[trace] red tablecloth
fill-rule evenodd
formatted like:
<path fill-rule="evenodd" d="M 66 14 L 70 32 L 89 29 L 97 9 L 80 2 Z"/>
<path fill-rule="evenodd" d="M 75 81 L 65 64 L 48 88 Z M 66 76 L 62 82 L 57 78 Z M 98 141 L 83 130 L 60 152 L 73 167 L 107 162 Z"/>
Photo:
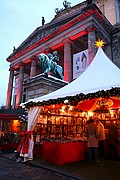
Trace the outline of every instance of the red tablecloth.
<path fill-rule="evenodd" d="M 53 157 L 55 156 L 58 145 L 57 143 L 53 142 L 44 142 L 43 145 L 43 158 L 47 161 L 51 163 L 53 163 Z"/>
<path fill-rule="evenodd" d="M 85 153 L 87 149 L 87 142 L 77 142 L 65 143 L 49 142 L 44 142 L 43 145 L 43 154 L 44 160 L 49 162 L 50 163 L 58 165 L 62 165 L 86 159 L 85 158 Z"/>

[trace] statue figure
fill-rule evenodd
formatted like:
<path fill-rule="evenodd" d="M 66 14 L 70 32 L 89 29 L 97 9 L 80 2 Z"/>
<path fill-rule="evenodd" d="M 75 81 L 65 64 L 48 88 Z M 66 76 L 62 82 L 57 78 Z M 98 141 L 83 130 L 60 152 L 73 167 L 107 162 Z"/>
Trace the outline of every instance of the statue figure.
<path fill-rule="evenodd" d="M 66 8 L 70 8 L 71 3 L 66 1 L 67 0 L 64 0 L 63 5 L 65 8 L 66 10 Z"/>
<path fill-rule="evenodd" d="M 47 55 L 43 53 L 42 53 L 38 55 L 38 61 L 44 71 L 45 76 L 47 74 L 49 73 L 47 72 L 52 72 L 54 76 L 58 78 L 63 80 L 63 74 L 62 76 L 63 71 L 63 68 L 54 61 L 59 61 L 59 57 L 57 55 L 57 51 L 54 51 L 53 54 L 49 54 Z"/>
<path fill-rule="evenodd" d="M 92 0 L 87 0 L 87 6 L 88 6 L 92 4 Z"/>
<path fill-rule="evenodd" d="M 71 2 L 67 2 L 67 0 L 64 0 L 63 5 L 65 9 L 67 9 L 71 7 Z M 65 10 L 62 8 L 58 9 L 60 8 L 55 8 L 55 13 L 58 14 L 63 11 Z"/>
<path fill-rule="evenodd" d="M 42 17 L 42 27 L 45 23 L 45 19 L 46 18 Z"/>
<path fill-rule="evenodd" d="M 16 49 L 15 46 L 13 46 L 13 53 Z"/>

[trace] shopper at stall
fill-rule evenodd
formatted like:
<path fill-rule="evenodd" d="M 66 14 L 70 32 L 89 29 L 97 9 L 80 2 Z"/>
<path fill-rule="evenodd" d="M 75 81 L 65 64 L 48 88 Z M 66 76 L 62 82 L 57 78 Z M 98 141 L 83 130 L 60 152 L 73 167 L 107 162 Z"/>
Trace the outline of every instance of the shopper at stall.
<path fill-rule="evenodd" d="M 90 162 L 94 162 L 98 163 L 99 162 L 98 157 L 98 140 L 99 136 L 98 135 L 98 131 L 97 127 L 94 123 L 94 121 L 95 120 L 91 119 L 89 120 L 89 124 L 86 129 L 86 134 L 88 141 L 88 154 L 89 160 Z"/>
<path fill-rule="evenodd" d="M 118 128 L 116 124 L 115 125 L 114 121 L 111 120 L 110 124 L 108 128 L 108 137 L 109 149 L 109 153 L 110 159 L 114 160 L 118 160 L 117 146 L 118 140 Z"/>
<path fill-rule="evenodd" d="M 98 145 L 98 150 L 100 158 L 103 157 L 104 157 L 104 145 L 105 135 L 105 131 L 104 126 L 98 118 L 96 121 L 96 126 L 97 124 L 99 138 Z"/>

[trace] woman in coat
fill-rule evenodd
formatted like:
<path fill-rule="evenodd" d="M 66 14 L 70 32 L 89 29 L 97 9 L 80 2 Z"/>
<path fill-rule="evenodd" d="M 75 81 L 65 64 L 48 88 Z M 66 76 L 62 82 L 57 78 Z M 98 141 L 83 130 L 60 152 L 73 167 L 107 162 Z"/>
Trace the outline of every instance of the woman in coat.
<path fill-rule="evenodd" d="M 99 140 L 98 130 L 97 126 L 94 124 L 94 120 L 92 119 L 91 119 L 89 120 L 89 124 L 86 129 L 86 134 L 88 141 L 88 150 L 89 160 L 90 162 L 94 162 L 98 163 L 99 162 L 98 157 L 98 138 Z"/>

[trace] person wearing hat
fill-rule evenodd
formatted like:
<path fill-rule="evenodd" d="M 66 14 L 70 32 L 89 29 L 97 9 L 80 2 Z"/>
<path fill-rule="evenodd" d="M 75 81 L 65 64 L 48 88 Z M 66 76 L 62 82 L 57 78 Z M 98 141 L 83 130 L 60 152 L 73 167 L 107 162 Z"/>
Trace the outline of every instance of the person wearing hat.
<path fill-rule="evenodd" d="M 98 140 L 99 138 L 97 126 L 94 124 L 94 120 L 91 118 L 90 117 L 89 124 L 86 129 L 86 134 L 88 141 L 88 157 L 90 162 L 94 162 L 98 163 L 99 162 L 98 157 Z"/>

